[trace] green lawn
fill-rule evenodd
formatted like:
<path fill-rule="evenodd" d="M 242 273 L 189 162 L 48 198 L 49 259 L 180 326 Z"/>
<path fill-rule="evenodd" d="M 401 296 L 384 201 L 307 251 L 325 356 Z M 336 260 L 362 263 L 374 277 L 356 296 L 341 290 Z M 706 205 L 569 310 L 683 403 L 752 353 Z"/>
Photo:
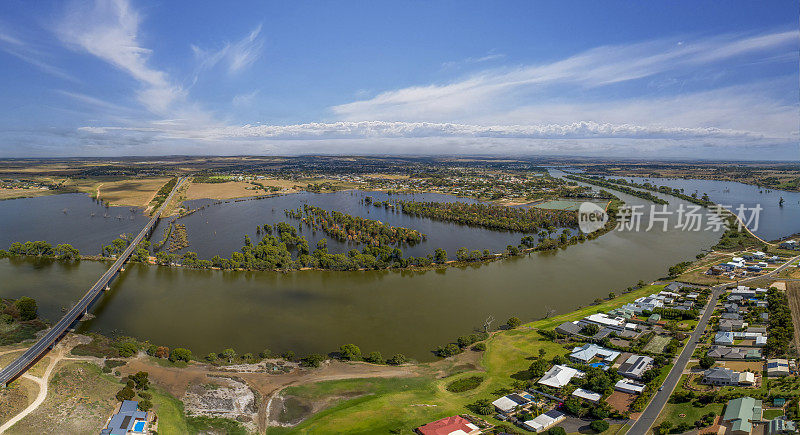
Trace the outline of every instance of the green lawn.
<path fill-rule="evenodd" d="M 498 332 L 486 341 L 487 349 L 480 362 L 487 372 L 476 371 L 460 373 L 442 378 L 436 378 L 433 373 L 416 378 L 378 379 L 362 379 L 325 382 L 297 387 L 288 388 L 284 393 L 310 399 L 337 396 L 347 392 L 361 392 L 366 394 L 356 398 L 342 401 L 327 409 L 315 414 L 294 428 L 270 428 L 268 434 L 278 434 L 291 432 L 308 433 L 382 433 L 397 431 L 407 433 L 416 427 L 434 420 L 469 411 L 464 407 L 478 399 L 494 399 L 503 394 L 502 390 L 510 388 L 515 380 L 512 376 L 526 371 L 534 356 L 538 356 L 540 349 L 544 349 L 546 358 L 567 354 L 569 350 L 538 334 L 537 329 L 552 329 L 563 322 L 576 320 L 590 314 L 607 311 L 646 295 L 663 290 L 663 285 L 645 287 L 611 300 L 566 314 L 526 324 L 516 329 Z M 484 376 L 484 381 L 475 389 L 459 393 L 453 393 L 446 390 L 446 385 L 456 379 L 477 374 Z M 489 422 L 500 423 L 490 418 L 486 417 Z"/>
<path fill-rule="evenodd" d="M 703 416 L 711 412 L 720 415 L 723 409 L 724 405 L 719 403 L 713 403 L 703 407 L 694 407 L 691 402 L 678 404 L 667 403 L 653 426 L 659 425 L 662 421 L 668 421 L 672 422 L 674 426 L 685 423 L 692 425 Z"/>
<path fill-rule="evenodd" d="M 777 417 L 779 417 L 784 415 L 784 413 L 783 409 L 767 409 L 763 411 L 762 415 L 762 419 L 765 420 L 771 420 Z"/>
<path fill-rule="evenodd" d="M 154 410 L 157 414 L 158 418 L 158 433 L 167 435 L 172 434 L 184 434 L 189 433 L 189 431 L 183 410 L 183 405 L 184 404 L 167 393 L 151 386 L 148 392 L 152 394 L 152 401 L 154 405 Z"/>

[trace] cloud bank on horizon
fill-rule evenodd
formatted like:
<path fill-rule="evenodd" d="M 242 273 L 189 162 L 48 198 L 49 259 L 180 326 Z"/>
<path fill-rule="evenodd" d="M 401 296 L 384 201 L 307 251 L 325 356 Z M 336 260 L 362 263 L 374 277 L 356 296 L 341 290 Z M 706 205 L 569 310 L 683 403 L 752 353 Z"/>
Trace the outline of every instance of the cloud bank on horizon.
<path fill-rule="evenodd" d="M 557 29 L 535 29 L 489 18 L 485 29 L 511 36 L 487 38 L 492 47 L 482 52 L 470 34 L 452 35 L 435 20 L 421 25 L 397 15 L 397 28 L 343 22 L 321 10 L 322 21 L 305 10 L 269 10 L 263 5 L 250 5 L 260 12 L 229 16 L 218 10 L 196 10 L 189 4 L 168 3 L 157 6 L 125 0 L 101 0 L 52 5 L 53 18 L 44 20 L 24 3 L 6 5 L 0 21 L 0 64 L 8 97 L 1 105 L 0 156 L 141 155 L 194 154 L 281 154 L 332 153 L 378 154 L 601 155 L 636 157 L 755 159 L 799 159 L 798 30 L 795 17 L 782 22 L 780 8 L 745 30 L 731 17 L 718 17 L 732 26 L 685 23 L 688 28 L 672 32 L 628 22 L 623 13 L 617 20 L 630 33 L 600 40 L 587 28 L 586 35 L 567 42 Z M 361 20 L 391 12 L 389 4 L 359 11 Z M 545 11 L 555 23 L 577 19 L 568 11 Z M 403 23 L 421 32 L 418 40 L 402 34 Z M 663 17 L 667 30 L 682 13 L 676 9 L 674 17 Z M 203 27 L 201 17 L 218 17 L 213 26 Z M 463 39 L 457 50 L 448 45 Z M 720 29 L 711 35 L 704 27 Z"/>

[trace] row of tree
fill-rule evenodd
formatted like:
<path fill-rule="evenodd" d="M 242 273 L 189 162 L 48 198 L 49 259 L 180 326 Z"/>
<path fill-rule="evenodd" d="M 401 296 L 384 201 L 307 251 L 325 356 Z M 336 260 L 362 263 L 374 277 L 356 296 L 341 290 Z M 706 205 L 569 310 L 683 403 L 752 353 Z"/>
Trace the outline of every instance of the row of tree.
<path fill-rule="evenodd" d="M 320 230 L 340 242 L 352 241 L 372 245 L 396 245 L 407 244 L 412 246 L 426 240 L 426 235 L 409 228 L 391 226 L 376 220 L 368 219 L 335 211 L 327 211 L 319 207 L 304 204 L 302 209 L 284 211 L 287 216 L 300 220 L 315 230 Z"/>
<path fill-rule="evenodd" d="M 17 242 L 12 243 L 7 250 L 0 250 L 0 258 L 15 256 L 29 256 L 53 258 L 62 261 L 80 261 L 80 252 L 70 244 L 59 244 L 54 247 L 48 242 L 44 241 L 28 241 L 23 243 Z"/>
<path fill-rule="evenodd" d="M 496 230 L 503 230 L 527 233 L 534 233 L 542 229 L 553 233 L 558 227 L 577 227 L 577 214 L 573 212 L 532 208 L 520 208 L 478 203 L 452 202 L 426 202 L 397 200 L 395 203 L 404 214 L 467 225 L 483 227 Z"/>
<path fill-rule="evenodd" d="M 650 193 L 650 192 L 638 190 L 627 186 L 618 184 L 598 177 L 581 177 L 573 175 L 565 175 L 566 178 L 576 181 L 595 185 L 619 191 L 629 195 L 644 199 L 660 205 L 667 205 L 669 202 Z"/>

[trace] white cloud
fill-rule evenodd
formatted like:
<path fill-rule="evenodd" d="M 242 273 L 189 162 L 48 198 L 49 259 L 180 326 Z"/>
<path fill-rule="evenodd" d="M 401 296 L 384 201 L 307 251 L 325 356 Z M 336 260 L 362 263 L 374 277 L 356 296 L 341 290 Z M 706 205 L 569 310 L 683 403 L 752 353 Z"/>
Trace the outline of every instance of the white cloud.
<path fill-rule="evenodd" d="M 258 94 L 260 90 L 255 90 L 248 93 L 239 94 L 235 96 L 232 100 L 232 105 L 236 107 L 246 107 L 252 105 L 255 98 Z"/>
<path fill-rule="evenodd" d="M 239 41 L 232 43 L 226 43 L 222 48 L 215 50 L 203 49 L 196 45 L 191 46 L 195 56 L 200 62 L 198 72 L 212 68 L 222 61 L 226 62 L 228 73 L 235 73 L 239 72 L 250 66 L 260 57 L 264 42 L 260 35 L 263 26 L 260 24 Z"/>
<path fill-rule="evenodd" d="M 662 40 L 623 45 L 598 47 L 559 61 L 510 69 L 506 68 L 486 70 L 451 83 L 417 86 L 383 92 L 372 98 L 334 106 L 330 109 L 339 119 L 352 120 L 369 119 L 415 121 L 468 120 L 477 112 L 484 116 L 500 108 L 499 113 L 508 111 L 509 105 L 518 104 L 518 95 L 533 92 L 543 92 L 549 86 L 564 86 L 592 88 L 648 77 L 665 72 L 712 63 L 741 55 L 778 50 L 797 52 L 797 31 L 789 31 L 756 36 L 728 35 L 694 41 L 685 41 L 679 46 L 673 41 Z"/>
<path fill-rule="evenodd" d="M 53 65 L 49 58 L 50 56 L 30 42 L 23 41 L 20 37 L 11 33 L 2 22 L 0 24 L 0 50 L 26 62 L 53 76 L 66 80 L 74 82 L 79 82 L 76 78 L 66 72 L 62 69 Z"/>
<path fill-rule="evenodd" d="M 127 0 L 97 0 L 91 7 L 85 3 L 73 4 L 64 19 L 56 29 L 60 38 L 71 47 L 87 52 L 113 65 L 128 74 L 142 85 L 138 95 L 139 101 L 154 113 L 165 114 L 175 102 L 184 98 L 187 94 L 181 87 L 170 82 L 167 74 L 148 65 L 151 50 L 141 46 L 139 39 L 139 27 L 141 19 L 139 13 L 131 7 Z"/>

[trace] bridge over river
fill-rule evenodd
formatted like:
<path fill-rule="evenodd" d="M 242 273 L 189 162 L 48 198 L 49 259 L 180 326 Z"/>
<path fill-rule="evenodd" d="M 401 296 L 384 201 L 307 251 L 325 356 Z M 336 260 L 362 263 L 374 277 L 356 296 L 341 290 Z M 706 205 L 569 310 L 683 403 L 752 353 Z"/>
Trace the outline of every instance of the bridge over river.
<path fill-rule="evenodd" d="M 111 282 L 124 270 L 124 266 L 140 242 L 150 236 L 164 209 L 170 202 L 174 194 L 184 182 L 185 178 L 180 177 L 164 202 L 154 214 L 150 220 L 112 265 L 75 305 L 41 338 L 18 358 L 0 371 L 0 382 L 4 387 L 21 375 L 37 362 L 40 358 L 49 352 L 79 318 L 87 314 L 90 306 L 99 298 L 103 291 L 108 289 Z"/>

